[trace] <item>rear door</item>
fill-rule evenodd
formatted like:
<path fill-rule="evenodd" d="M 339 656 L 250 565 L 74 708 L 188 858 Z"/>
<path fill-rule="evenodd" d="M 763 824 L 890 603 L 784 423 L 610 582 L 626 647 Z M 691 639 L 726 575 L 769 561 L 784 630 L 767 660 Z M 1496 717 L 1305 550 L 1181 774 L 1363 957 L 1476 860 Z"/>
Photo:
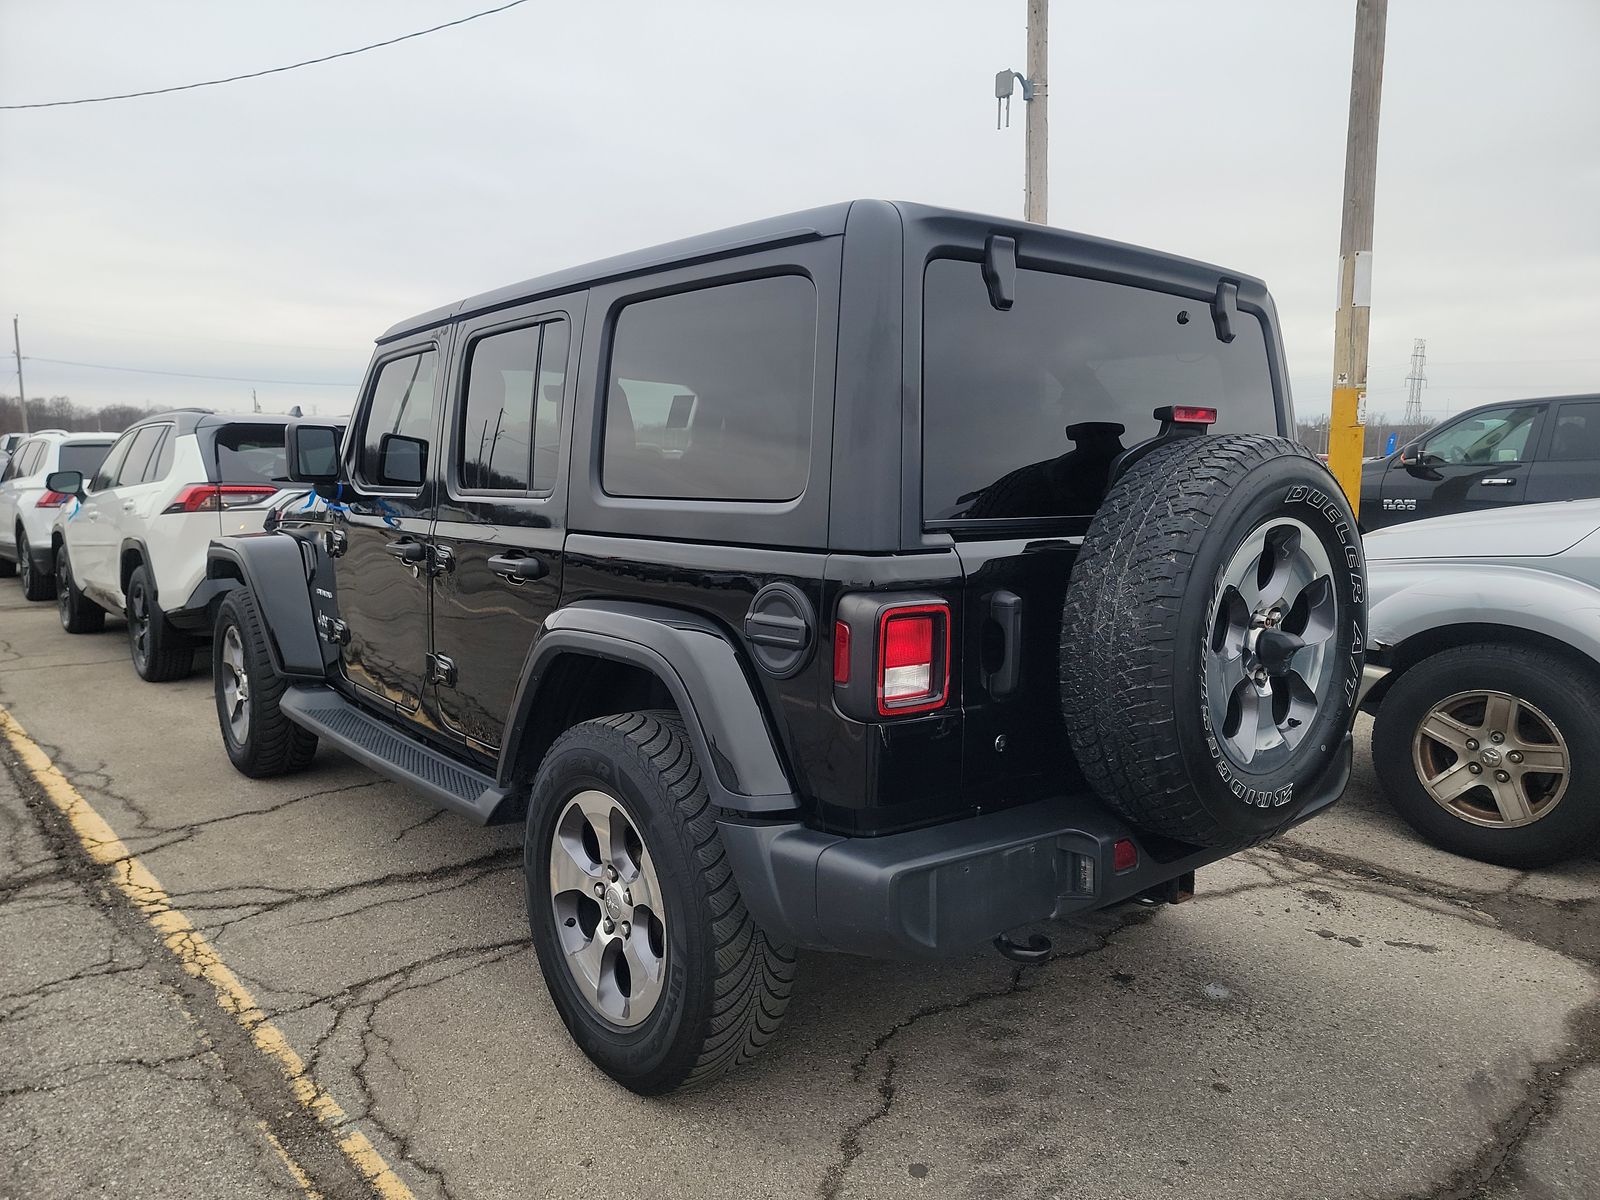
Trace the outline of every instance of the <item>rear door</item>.
<path fill-rule="evenodd" d="M 1540 454 L 1533 464 L 1525 500 L 1530 503 L 1600 497 L 1600 397 L 1556 402 L 1548 420 L 1549 428 Z"/>
<path fill-rule="evenodd" d="M 498 750 L 528 650 L 560 596 L 565 515 L 563 442 L 573 390 L 570 364 L 585 304 L 580 295 L 464 322 L 455 337 L 443 487 L 434 528 L 433 639 L 436 704 L 446 730 L 470 748 L 489 756 Z"/>
<path fill-rule="evenodd" d="M 102 509 L 104 527 L 114 532 L 109 545 L 111 575 L 107 583 L 114 579 L 116 599 L 122 599 L 122 552 L 137 548 L 141 557 L 148 562 L 153 575 L 157 603 L 166 608 L 175 607 L 187 599 L 187 595 L 164 594 L 161 589 L 161 573 L 149 558 L 151 541 L 161 541 L 162 531 L 154 527 L 169 499 L 168 490 L 160 481 L 163 445 L 176 436 L 174 426 L 168 422 L 142 426 L 131 444 Z"/>
<path fill-rule="evenodd" d="M 337 529 L 344 534 L 344 549 L 333 559 L 337 611 L 349 637 L 343 648 L 343 674 L 357 697 L 408 718 L 425 719 L 419 708 L 425 691 L 430 644 L 428 551 L 435 499 L 434 466 L 439 437 L 442 364 L 447 348 L 448 326 L 382 346 L 370 369 L 345 450 L 348 482 L 332 513 Z"/>
<path fill-rule="evenodd" d="M 1216 407 L 1219 416 L 1213 432 L 1280 432 L 1266 330 L 1256 315 L 1238 312 L 1231 343 L 1219 340 L 1206 302 L 1158 289 L 1033 269 L 1017 271 L 1014 303 L 1005 311 L 993 306 L 978 261 L 936 258 L 925 268 L 923 297 L 922 438 L 924 528 L 951 537 L 966 575 L 959 660 L 964 716 L 963 778 L 972 799 L 1001 803 L 1042 786 L 1058 791 L 1076 780 L 1061 715 L 1059 658 L 1062 608 L 1078 544 L 1105 492 L 1115 455 L 1158 432 L 1155 408 L 1178 404 Z"/>
<path fill-rule="evenodd" d="M 1527 503 L 1527 488 L 1545 406 L 1540 404 L 1522 404 L 1465 414 L 1423 438 L 1414 454 L 1393 458 L 1383 480 L 1380 502 L 1384 524 Z"/>

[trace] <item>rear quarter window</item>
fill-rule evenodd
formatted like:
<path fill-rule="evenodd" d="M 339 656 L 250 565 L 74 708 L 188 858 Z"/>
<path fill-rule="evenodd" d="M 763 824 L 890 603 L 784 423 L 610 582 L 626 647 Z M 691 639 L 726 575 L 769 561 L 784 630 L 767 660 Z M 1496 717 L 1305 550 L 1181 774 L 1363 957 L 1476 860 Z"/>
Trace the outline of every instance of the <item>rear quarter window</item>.
<path fill-rule="evenodd" d="M 1280 432 L 1264 329 L 1255 315 L 1239 312 L 1232 343 L 1218 341 L 1207 302 L 1130 285 L 1034 270 L 1018 271 L 1015 303 L 1006 312 L 992 308 L 978 262 L 937 258 L 925 272 L 923 348 L 924 519 L 931 522 L 1090 516 L 1099 507 L 1115 455 L 1158 432 L 1153 410 L 1174 404 L 1216 407 L 1219 417 L 1211 432 Z"/>
<path fill-rule="evenodd" d="M 286 466 L 285 427 L 281 425 L 241 424 L 220 427 L 216 432 L 214 454 L 217 473 L 216 482 L 238 484 L 282 484 L 288 482 Z"/>
<path fill-rule="evenodd" d="M 59 470 L 79 472 L 85 479 L 90 479 L 105 459 L 112 443 L 108 442 L 103 444 L 63 444 L 59 451 Z"/>

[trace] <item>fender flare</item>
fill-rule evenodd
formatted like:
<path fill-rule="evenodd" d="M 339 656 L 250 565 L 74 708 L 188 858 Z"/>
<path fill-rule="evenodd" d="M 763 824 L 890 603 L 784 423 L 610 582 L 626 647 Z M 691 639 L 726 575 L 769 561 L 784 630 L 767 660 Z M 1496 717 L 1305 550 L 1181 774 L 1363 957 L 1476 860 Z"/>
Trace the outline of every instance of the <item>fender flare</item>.
<path fill-rule="evenodd" d="M 326 679 L 325 657 L 307 582 L 307 568 L 299 540 L 281 532 L 232 535 L 213 540 L 208 548 L 206 575 L 211 579 L 236 578 L 253 593 L 265 622 L 269 651 L 275 671 L 288 678 L 316 680 Z"/>
<path fill-rule="evenodd" d="M 123 577 L 122 563 L 130 551 L 135 552 L 147 569 L 150 587 L 153 594 L 152 599 L 159 605 L 160 595 L 148 546 L 142 538 L 124 537 L 117 550 L 117 560 L 119 591 L 126 593 L 126 581 Z"/>
<path fill-rule="evenodd" d="M 568 655 L 612 660 L 641 668 L 656 676 L 671 694 L 695 746 L 714 805 L 736 813 L 771 814 L 796 810 L 798 801 L 763 714 L 763 707 L 731 641 L 711 620 L 686 611 L 652 604 L 587 600 L 552 612 L 527 657 L 512 708 L 512 717 L 500 753 L 496 783 L 509 787 L 521 745 L 535 725 L 540 697 L 557 662 Z"/>

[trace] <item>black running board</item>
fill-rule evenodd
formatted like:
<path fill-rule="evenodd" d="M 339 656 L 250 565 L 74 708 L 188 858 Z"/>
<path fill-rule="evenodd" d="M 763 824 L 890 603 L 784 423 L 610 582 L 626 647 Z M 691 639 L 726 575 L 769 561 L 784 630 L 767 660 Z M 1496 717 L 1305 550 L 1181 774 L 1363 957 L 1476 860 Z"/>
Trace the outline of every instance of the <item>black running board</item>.
<path fill-rule="evenodd" d="M 492 823 L 508 798 L 508 790 L 498 787 L 492 777 L 465 765 L 391 726 L 324 684 L 289 685 L 279 701 L 282 712 L 292 721 L 375 771 L 427 795 L 431 800 L 480 824 Z"/>

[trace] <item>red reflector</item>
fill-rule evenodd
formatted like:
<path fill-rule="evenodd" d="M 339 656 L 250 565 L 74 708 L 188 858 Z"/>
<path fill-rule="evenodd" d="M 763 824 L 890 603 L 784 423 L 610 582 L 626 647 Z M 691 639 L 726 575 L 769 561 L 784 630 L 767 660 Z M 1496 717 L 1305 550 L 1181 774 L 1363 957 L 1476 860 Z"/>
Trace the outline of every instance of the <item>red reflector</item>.
<path fill-rule="evenodd" d="M 833 657 L 833 682 L 837 685 L 847 685 L 850 677 L 850 660 L 851 638 L 849 625 L 840 619 L 835 623 Z"/>
<path fill-rule="evenodd" d="M 1131 869 L 1138 865 L 1138 851 L 1134 842 L 1130 839 L 1121 839 L 1114 843 L 1113 852 L 1113 871 L 1121 872 Z"/>
<path fill-rule="evenodd" d="M 1218 410 L 1214 408 L 1193 406 L 1174 406 L 1172 420 L 1176 423 L 1210 425 L 1216 422 L 1218 414 Z"/>
<path fill-rule="evenodd" d="M 950 616 L 948 606 L 942 604 L 904 607 L 885 611 L 880 622 L 878 653 L 878 707 L 881 715 L 926 711 L 942 706 L 946 698 L 948 679 Z"/>
<path fill-rule="evenodd" d="M 59 507 L 72 497 L 68 494 L 46 490 L 35 503 L 37 508 L 48 508 Z"/>
<path fill-rule="evenodd" d="M 260 503 L 275 496 L 277 488 L 246 485 L 228 485 L 194 484 L 184 487 L 171 503 L 162 511 L 167 514 L 212 511 Z"/>

